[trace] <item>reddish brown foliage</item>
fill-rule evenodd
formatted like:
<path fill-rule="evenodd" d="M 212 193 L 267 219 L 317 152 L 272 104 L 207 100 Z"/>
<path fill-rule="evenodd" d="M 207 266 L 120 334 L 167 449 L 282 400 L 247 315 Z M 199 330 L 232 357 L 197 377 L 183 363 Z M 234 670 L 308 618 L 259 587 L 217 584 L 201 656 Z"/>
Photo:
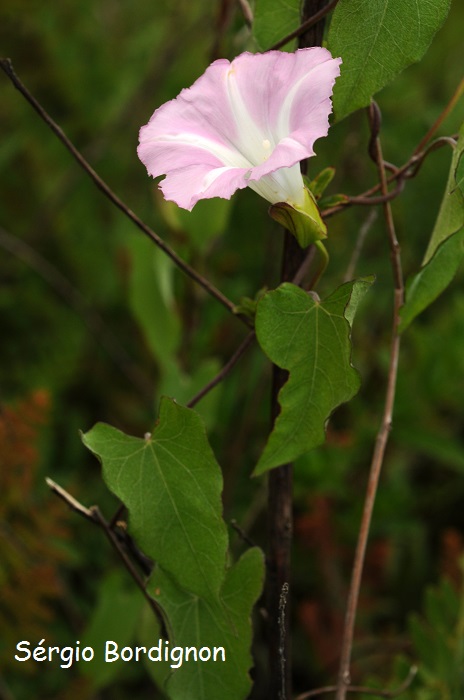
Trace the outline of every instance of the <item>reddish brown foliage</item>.
<path fill-rule="evenodd" d="M 49 418 L 50 402 L 46 391 L 37 391 L 14 407 L 3 407 L 0 413 L 0 442 L 1 448 L 0 489 L 0 550 L 1 572 L 0 625 L 3 641 L 8 652 L 2 661 L 12 663 L 11 650 L 20 639 L 50 638 L 49 624 L 53 614 L 52 603 L 64 595 L 57 567 L 66 557 L 63 541 L 67 538 L 66 511 L 59 502 L 54 500 L 39 480 L 39 444 L 43 430 Z"/>

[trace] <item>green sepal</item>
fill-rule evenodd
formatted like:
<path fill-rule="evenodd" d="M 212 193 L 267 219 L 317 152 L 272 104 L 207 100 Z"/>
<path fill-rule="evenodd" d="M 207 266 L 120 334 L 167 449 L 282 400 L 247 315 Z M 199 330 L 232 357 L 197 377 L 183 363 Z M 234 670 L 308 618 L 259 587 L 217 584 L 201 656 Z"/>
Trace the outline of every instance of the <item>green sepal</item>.
<path fill-rule="evenodd" d="M 347 195 L 339 193 L 341 194 L 336 194 L 321 198 L 319 201 L 319 206 L 321 210 L 329 209 L 336 206 L 343 205 L 347 204 L 349 202 L 349 198 Z"/>
<path fill-rule="evenodd" d="M 254 298 L 244 296 L 240 298 L 240 300 L 238 304 L 234 306 L 233 311 L 234 314 L 245 316 L 249 318 L 254 321 L 256 313 L 257 305 L 260 300 L 269 289 L 266 287 L 262 287 L 256 294 Z"/>
<path fill-rule="evenodd" d="M 269 212 L 270 216 L 295 236 L 300 246 L 304 248 L 317 241 L 322 240 L 327 237 L 327 228 L 321 217 L 314 195 L 305 187 L 305 201 L 304 208 L 295 207 L 285 202 L 276 203 L 269 208 Z"/>
<path fill-rule="evenodd" d="M 303 176 L 304 181 L 305 185 L 312 193 L 317 200 L 320 197 L 332 181 L 335 175 L 336 171 L 334 167 L 330 166 L 324 169 L 319 173 L 316 176 L 312 181 L 307 176 Z"/>

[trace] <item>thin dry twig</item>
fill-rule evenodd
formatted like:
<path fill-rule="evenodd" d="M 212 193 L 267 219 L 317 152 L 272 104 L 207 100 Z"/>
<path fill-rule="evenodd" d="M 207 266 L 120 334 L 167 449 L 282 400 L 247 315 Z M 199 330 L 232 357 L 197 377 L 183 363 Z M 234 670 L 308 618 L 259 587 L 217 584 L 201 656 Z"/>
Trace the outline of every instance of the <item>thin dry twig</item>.
<path fill-rule="evenodd" d="M 435 122 L 416 147 L 408 161 L 402 167 L 396 168 L 390 164 L 384 162 L 384 166 L 394 172 L 387 180 L 388 185 L 396 180 L 398 184 L 394 190 L 379 197 L 372 196 L 382 188 L 380 182 L 360 195 L 353 197 L 349 197 L 345 203 L 332 207 L 321 212 L 323 218 L 327 218 L 354 204 L 366 205 L 379 204 L 392 200 L 402 191 L 405 180 L 416 176 L 425 159 L 430 153 L 446 144 L 450 145 L 454 148 L 456 141 L 449 137 L 439 137 L 425 148 L 427 144 L 453 109 L 464 93 L 464 77 L 456 89 L 453 95 Z M 372 137 L 369 146 L 370 150 L 375 149 L 375 143 Z"/>
<path fill-rule="evenodd" d="M 386 201 L 383 205 L 384 214 L 390 248 L 391 262 L 394 281 L 394 305 L 392 325 L 390 357 L 386 394 L 382 419 L 377 436 L 371 463 L 366 495 L 353 566 L 344 627 L 336 696 L 336 700 L 345 700 L 348 686 L 350 685 L 350 666 L 355 622 L 365 555 L 375 500 L 386 447 L 391 426 L 397 377 L 400 346 L 400 336 L 398 331 L 400 319 L 400 310 L 404 302 L 404 286 L 399 245 L 396 235 L 390 203 Z M 380 121 L 380 111 L 373 101 L 369 110 L 369 116 L 375 147 L 372 151 L 378 170 L 382 194 L 387 195 L 388 186 L 379 135 Z"/>
<path fill-rule="evenodd" d="M 266 50 L 272 50 L 279 49 L 290 41 L 302 35 L 310 28 L 316 24 L 335 8 L 339 0 L 331 0 L 331 2 L 325 7 L 310 17 L 292 32 L 287 35 Z"/>
<path fill-rule="evenodd" d="M 448 103 L 444 109 L 429 130 L 425 135 L 416 148 L 414 152 L 416 154 L 420 153 L 436 132 L 446 118 L 454 108 L 461 97 L 464 93 L 464 78 L 462 78 L 460 82 Z"/>
<path fill-rule="evenodd" d="M 251 344 L 255 337 L 255 332 L 251 331 L 244 340 L 229 360 L 213 379 L 207 384 L 186 404 L 188 408 L 192 408 L 206 395 L 226 377 Z M 307 273 L 315 255 L 315 247 L 311 246 L 306 256 L 291 281 L 294 284 L 299 286 Z"/>
<path fill-rule="evenodd" d="M 122 212 L 183 271 L 233 314 L 235 305 L 217 288 L 175 253 L 166 242 L 136 215 L 113 191 L 102 179 L 90 165 L 58 125 L 50 116 L 30 92 L 15 73 L 11 59 L 0 59 L 0 66 L 13 84 L 63 144 L 94 183 L 113 204 Z M 248 319 L 240 317 L 242 321 L 249 325 Z"/>
<path fill-rule="evenodd" d="M 85 507 L 66 490 L 50 478 L 46 477 L 46 482 L 50 489 L 75 512 L 101 528 L 122 561 L 138 587 L 149 604 L 155 615 L 160 625 L 160 630 L 163 637 L 168 638 L 166 623 L 164 619 L 163 611 L 158 604 L 149 594 L 146 589 L 145 583 L 136 568 L 119 541 L 119 537 L 106 520 L 97 506 Z"/>
<path fill-rule="evenodd" d="M 280 632 L 280 639 L 279 652 L 281 673 L 280 671 L 282 687 L 281 688 L 281 698 L 284 700 L 287 696 L 286 679 L 287 675 L 286 670 L 286 666 L 289 660 L 287 659 L 285 654 L 287 647 L 286 641 L 287 633 L 286 625 L 285 623 L 289 592 L 289 586 L 288 582 L 284 582 L 281 589 L 279 605 L 279 616 L 278 621 Z"/>
<path fill-rule="evenodd" d="M 62 500 L 67 504 L 69 508 L 78 514 L 94 523 L 96 522 L 94 514 L 92 510 L 84 506 L 68 492 L 53 480 L 47 476 L 45 480 L 49 488 Z"/>
<path fill-rule="evenodd" d="M 344 278 L 344 282 L 348 282 L 353 278 L 358 261 L 367 235 L 378 216 L 378 213 L 376 209 L 372 209 L 368 215 L 360 228 L 352 255 L 349 262 Z"/>
<path fill-rule="evenodd" d="M 255 547 L 256 543 L 251 540 L 251 539 L 243 529 L 244 528 L 240 527 L 235 519 L 232 519 L 230 522 L 231 527 L 235 530 L 243 541 L 251 547 Z"/>
<path fill-rule="evenodd" d="M 403 166 L 396 168 L 394 172 L 387 180 L 387 185 L 397 180 L 397 186 L 385 195 L 375 197 L 373 195 L 381 189 L 380 183 L 373 186 L 360 195 L 354 196 L 347 196 L 347 200 L 341 204 L 326 209 L 321 212 L 322 218 L 328 218 L 352 205 L 363 205 L 367 206 L 383 204 L 396 198 L 403 191 L 406 180 L 414 178 L 417 174 L 425 159 L 430 153 L 445 145 L 450 145 L 453 149 L 457 143 L 454 137 L 440 137 L 419 154 L 413 154 L 410 158 Z"/>
<path fill-rule="evenodd" d="M 238 4 L 239 5 L 245 20 L 247 26 L 251 28 L 254 20 L 253 13 L 252 9 L 248 1 L 249 0 L 237 0 Z"/>
<path fill-rule="evenodd" d="M 229 360 L 212 380 L 201 389 L 186 405 L 188 408 L 192 408 L 207 394 L 224 379 L 237 363 L 242 356 L 244 354 L 255 338 L 255 332 L 251 331 L 245 338 Z"/>
<path fill-rule="evenodd" d="M 302 263 L 291 281 L 293 285 L 300 286 L 303 284 L 304 279 L 308 272 L 315 257 L 316 253 L 315 246 L 310 246 L 306 255 Z"/>
<path fill-rule="evenodd" d="M 235 4 L 235 0 L 220 0 L 215 25 L 214 37 L 212 49 L 210 55 L 210 60 L 211 62 L 220 57 L 223 39 L 226 34 L 231 22 Z"/>
<path fill-rule="evenodd" d="M 409 688 L 418 672 L 417 666 L 412 666 L 409 671 L 408 675 L 401 685 L 393 690 L 382 690 L 370 688 L 362 686 L 349 686 L 345 689 L 347 693 L 360 693 L 383 698 L 394 698 L 399 696 Z M 337 690 L 337 686 L 325 686 L 302 694 L 297 696 L 296 700 L 308 700 L 314 697 L 335 692 Z"/>

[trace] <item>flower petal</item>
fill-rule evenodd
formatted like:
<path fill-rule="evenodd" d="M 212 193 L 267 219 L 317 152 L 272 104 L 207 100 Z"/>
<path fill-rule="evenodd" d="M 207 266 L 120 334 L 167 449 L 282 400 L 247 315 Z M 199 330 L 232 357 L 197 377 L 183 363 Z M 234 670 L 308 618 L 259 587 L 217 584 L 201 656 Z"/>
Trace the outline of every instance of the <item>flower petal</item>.
<path fill-rule="evenodd" d="M 257 179 L 281 167 L 289 167 L 301 160 L 314 155 L 314 142 L 319 138 L 327 135 L 329 127 L 328 117 L 332 110 L 330 98 L 335 80 L 340 72 L 341 58 L 333 59 L 329 51 L 318 47 L 297 50 L 294 54 L 275 51 L 260 55 L 243 54 L 234 61 L 240 62 L 241 70 L 237 70 L 239 89 L 252 116 L 274 146 L 272 153 L 268 159 L 253 169 L 249 179 Z M 251 86 L 245 75 L 250 72 L 252 64 L 255 78 Z M 260 59 L 250 64 L 250 58 Z"/>
<path fill-rule="evenodd" d="M 235 191 L 246 187 L 248 183 L 245 177 L 246 173 L 245 169 L 225 167 L 220 167 L 212 169 L 207 165 L 193 165 L 184 168 L 171 171 L 159 185 L 165 198 L 170 201 L 174 201 L 179 206 L 190 211 L 199 200 L 217 197 L 229 199 Z"/>
<path fill-rule="evenodd" d="M 299 163 L 295 163 L 292 167 L 288 168 L 284 167 L 265 175 L 259 179 L 248 177 L 248 186 L 267 200 L 272 204 L 276 204 L 282 202 L 287 202 L 294 206 L 304 206 L 305 198 L 305 190 Z"/>
<path fill-rule="evenodd" d="M 330 98 L 335 80 L 340 71 L 341 58 L 334 59 L 326 48 L 314 47 L 299 50 L 293 53 L 273 51 L 262 54 L 243 53 L 233 61 L 236 71 L 238 89 L 251 116 L 262 132 L 272 135 L 274 144 L 296 131 L 309 129 L 313 141 L 326 133 L 326 120 L 313 122 L 311 114 L 320 103 Z M 331 104 L 326 104 L 327 116 L 331 113 Z"/>
<path fill-rule="evenodd" d="M 303 184 L 299 170 L 292 167 L 301 160 L 314 154 L 313 146 L 316 139 L 327 134 L 333 84 L 339 72 L 340 59 L 333 59 L 327 50 L 318 47 L 299 50 L 293 54 L 274 51 L 263 54 L 244 53 L 231 62 L 224 59 L 216 60 L 191 88 L 183 90 L 177 98 L 157 109 L 150 121 L 140 132 L 139 156 L 152 176 L 167 174 L 160 186 L 165 197 L 190 210 L 199 199 L 217 196 L 229 198 L 235 190 L 249 185 L 272 202 L 285 201 L 297 203 L 303 196 Z"/>

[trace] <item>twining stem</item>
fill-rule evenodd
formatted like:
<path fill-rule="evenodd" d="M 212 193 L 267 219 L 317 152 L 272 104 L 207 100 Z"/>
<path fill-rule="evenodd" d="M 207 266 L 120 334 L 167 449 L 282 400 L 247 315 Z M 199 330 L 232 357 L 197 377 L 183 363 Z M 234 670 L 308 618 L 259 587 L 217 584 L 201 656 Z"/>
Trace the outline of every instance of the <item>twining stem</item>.
<path fill-rule="evenodd" d="M 321 258 L 319 266 L 311 282 L 310 288 L 313 289 L 315 288 L 318 282 L 324 273 L 329 263 L 329 254 L 322 241 L 317 241 L 313 244 L 319 253 Z"/>
<path fill-rule="evenodd" d="M 389 368 L 383 414 L 373 453 L 363 511 L 353 566 L 344 627 L 337 686 L 336 700 L 345 700 L 350 680 L 350 669 L 354 629 L 366 549 L 377 490 L 392 420 L 397 377 L 400 346 L 399 324 L 400 320 L 400 310 L 404 302 L 404 287 L 399 244 L 396 235 L 390 203 L 386 200 L 383 204 L 383 209 L 390 249 L 391 263 L 394 281 L 394 301 Z M 373 141 L 375 159 L 378 170 L 382 194 L 387 195 L 388 187 L 380 140 L 377 132 Z M 369 115 L 373 125 L 379 112 L 374 102 L 370 108 Z"/>
<path fill-rule="evenodd" d="M 234 313 L 235 305 L 219 290 L 210 282 L 187 263 L 157 234 L 140 219 L 112 190 L 95 171 L 57 124 L 39 103 L 17 76 L 10 59 L 0 59 L 0 66 L 13 84 L 63 144 L 86 173 L 109 200 L 121 211 L 186 274 L 202 287 L 232 313 Z M 249 326 L 248 318 L 240 317 Z"/>
<path fill-rule="evenodd" d="M 46 482 L 50 489 L 61 499 L 75 512 L 101 528 L 140 590 L 150 606 L 156 617 L 159 623 L 162 636 L 167 639 L 168 637 L 166 625 L 163 612 L 159 605 L 147 592 L 145 582 L 141 576 L 121 544 L 114 528 L 115 524 L 112 519 L 111 523 L 108 523 L 97 506 L 85 507 L 61 486 L 51 479 L 47 477 Z M 137 552 L 139 563 L 145 575 L 149 575 L 151 571 L 151 567 L 144 556 Z M 124 536 L 126 546 L 129 542 L 127 532 Z"/>
<path fill-rule="evenodd" d="M 339 0 L 332 0 L 328 4 L 324 4 L 322 8 L 312 14 L 294 30 L 270 47 L 268 50 L 272 50 L 279 49 L 292 40 L 299 37 L 321 21 L 327 14 L 335 8 Z"/>
<path fill-rule="evenodd" d="M 418 672 L 418 666 L 412 665 L 407 676 L 400 686 L 392 690 L 385 690 L 377 689 L 361 686 L 350 686 L 346 688 L 347 693 L 361 694 L 373 697 L 388 698 L 395 698 L 403 694 L 409 687 L 412 683 Z M 302 694 L 297 696 L 296 700 L 307 700 L 327 694 L 331 694 L 337 690 L 337 686 L 325 686 Z"/>
<path fill-rule="evenodd" d="M 267 607 L 269 619 L 268 625 L 270 673 L 270 700 L 288 700 L 291 696 L 291 644 L 288 624 L 283 627 L 280 622 L 283 613 L 288 621 L 290 617 L 290 598 L 289 593 L 291 581 L 291 549 L 293 529 L 293 464 L 286 464 L 270 471 L 268 483 L 268 521 L 269 543 L 267 577 Z M 281 282 L 293 280 L 305 259 L 306 254 L 292 234 L 285 232 L 281 278 Z M 276 420 L 280 410 L 278 400 L 278 394 L 288 378 L 288 372 L 274 365 L 271 400 L 272 423 Z M 282 611 L 282 595 L 286 591 L 284 609 Z"/>
<path fill-rule="evenodd" d="M 344 277 L 344 282 L 347 282 L 353 279 L 358 261 L 360 257 L 364 244 L 366 238 L 372 226 L 378 217 L 378 212 L 376 209 L 372 208 L 364 222 L 360 228 L 354 248 L 347 268 Z"/>
<path fill-rule="evenodd" d="M 454 93 L 446 106 L 429 130 L 422 139 L 414 151 L 414 155 L 419 154 L 439 128 L 448 115 L 450 114 L 464 93 L 464 78 L 462 78 Z"/>
<path fill-rule="evenodd" d="M 267 594 L 269 660 L 270 666 L 270 691 L 268 695 L 269 700 L 288 700 L 291 696 L 291 647 L 290 624 L 282 625 L 283 616 L 290 622 L 291 582 L 291 549 L 293 529 L 293 465 L 289 462 L 270 471 L 268 482 L 268 526 L 269 538 Z M 301 19 L 303 28 L 299 34 L 299 48 L 322 45 L 325 15 L 329 6 L 327 0 L 304 0 Z M 295 237 L 285 231 L 281 276 L 281 282 L 291 281 L 298 277 L 304 266 L 309 253 L 300 247 Z M 288 373 L 274 365 L 271 398 L 271 416 L 274 424 L 280 410 L 278 400 L 279 391 L 288 379 Z M 316 16 L 320 19 L 316 23 L 311 21 L 311 26 L 305 25 L 306 21 Z M 306 163 L 302 162 L 302 171 L 306 172 Z"/>
<path fill-rule="evenodd" d="M 417 173 L 424 160 L 431 152 L 448 143 L 454 148 L 455 142 L 452 138 L 446 136 L 438 138 L 431 144 L 427 145 L 444 121 L 452 111 L 464 93 L 464 77 L 458 85 L 449 101 L 428 131 L 421 140 L 406 163 L 398 168 L 393 168 L 393 173 L 387 180 L 388 184 L 395 180 L 398 182 L 396 188 L 381 197 L 372 197 L 381 187 L 381 182 L 369 189 L 359 196 L 349 197 L 347 202 L 330 208 L 321 212 L 323 218 L 327 218 L 353 204 L 370 205 L 379 204 L 386 200 L 391 200 L 400 194 L 405 184 L 405 180 L 414 177 Z"/>
<path fill-rule="evenodd" d="M 229 360 L 221 369 L 214 378 L 210 380 L 186 405 L 188 408 L 192 408 L 205 396 L 224 379 L 235 366 L 254 340 L 255 338 L 255 331 L 251 331 L 245 338 Z"/>
<path fill-rule="evenodd" d="M 245 20 L 246 24 L 251 28 L 253 24 L 253 12 L 249 3 L 248 0 L 237 0 Z"/>

